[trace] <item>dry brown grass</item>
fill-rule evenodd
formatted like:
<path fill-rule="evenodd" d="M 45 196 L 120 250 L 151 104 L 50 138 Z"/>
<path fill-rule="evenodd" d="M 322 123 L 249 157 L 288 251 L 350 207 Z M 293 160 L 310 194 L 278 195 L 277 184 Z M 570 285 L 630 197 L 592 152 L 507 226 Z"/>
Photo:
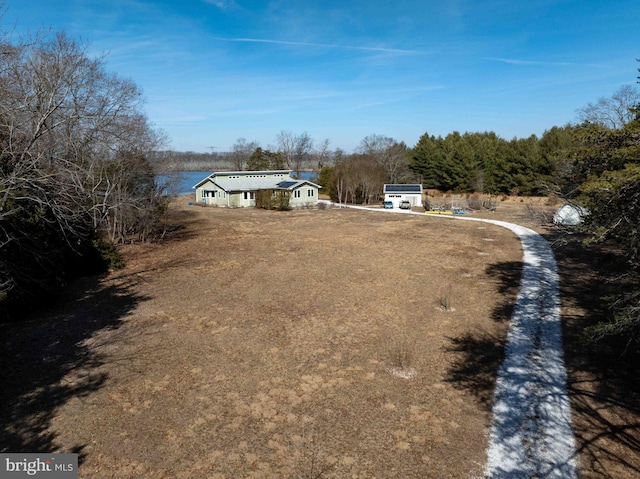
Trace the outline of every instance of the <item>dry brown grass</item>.
<path fill-rule="evenodd" d="M 81 471 L 87 477 L 403 477 L 467 477 L 481 472 L 491 417 L 487 402 L 499 354 L 487 372 L 486 392 L 472 391 L 454 376 L 469 353 L 454 342 L 469 335 L 503 338 L 507 325 L 498 311 L 515 293 L 494 270 L 506 265 L 518 270 L 521 253 L 518 241 L 505 230 L 426 218 L 341 210 L 277 212 L 189 207 L 180 201 L 172 214 L 187 227 L 165 244 L 125 247 L 128 266 L 105 279 L 105 285 L 136 279 L 131 287 L 145 299 L 130 313 L 116 334 L 127 341 L 109 341 L 109 330 L 94 352 L 105 359 L 100 369 L 109 377 L 103 386 L 85 398 L 67 402 L 52 421 L 60 444 L 86 443 Z M 450 284 L 456 310 L 444 312 L 440 306 L 440 290 Z M 394 367 L 415 372 L 408 379 L 393 373 Z M 493 242 L 481 241 L 489 233 Z"/>
<path fill-rule="evenodd" d="M 162 244 L 125 246 L 126 268 L 101 279 L 88 293 L 85 282 L 70 290 L 64 306 L 42 320 L 50 335 L 91 323 L 97 326 L 65 344 L 84 358 L 59 380 L 67 394 L 57 398 L 46 417 L 33 413 L 34 420 L 42 423 L 40 436 L 27 444 L 45 444 L 49 450 L 81 451 L 80 477 L 101 478 L 461 478 L 480 477 L 484 461 L 495 374 L 501 358 L 505 334 L 520 275 L 521 246 L 509 231 L 487 224 L 337 209 L 282 212 L 247 209 L 195 208 L 180 197 L 171 210 L 175 222 L 185 226 Z M 481 212 L 475 215 L 533 226 L 535 222 L 517 201 L 500 202 L 495 213 Z M 444 292 L 453 308 L 441 307 Z"/>

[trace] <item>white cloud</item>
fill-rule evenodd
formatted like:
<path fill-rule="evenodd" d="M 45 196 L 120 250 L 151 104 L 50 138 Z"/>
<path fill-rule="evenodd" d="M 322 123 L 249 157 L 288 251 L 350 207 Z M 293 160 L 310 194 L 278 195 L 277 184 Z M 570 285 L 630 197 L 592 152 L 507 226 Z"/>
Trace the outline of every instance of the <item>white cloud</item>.
<path fill-rule="evenodd" d="M 234 0 L 204 0 L 205 3 L 212 5 L 218 8 L 223 10 L 227 10 L 232 8 L 236 6 L 236 4 Z"/>
<path fill-rule="evenodd" d="M 536 61 L 517 59 L 500 58 L 492 57 L 486 57 L 485 59 L 487 60 L 505 63 L 515 65 L 534 65 L 557 66 L 569 66 L 576 65 L 576 63 L 568 62 L 556 62 Z"/>

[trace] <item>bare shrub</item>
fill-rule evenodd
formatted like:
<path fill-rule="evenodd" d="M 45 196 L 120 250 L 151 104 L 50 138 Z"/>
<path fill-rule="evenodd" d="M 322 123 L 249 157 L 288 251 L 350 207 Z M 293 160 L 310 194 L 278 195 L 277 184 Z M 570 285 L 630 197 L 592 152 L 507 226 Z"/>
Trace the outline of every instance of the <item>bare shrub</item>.
<path fill-rule="evenodd" d="M 467 199 L 469 209 L 474 210 L 478 210 L 482 209 L 483 205 L 483 201 L 481 196 L 479 193 L 475 192 L 475 193 L 471 194 Z"/>
<path fill-rule="evenodd" d="M 297 465 L 294 477 L 296 479 L 321 479 L 325 474 L 335 467 L 334 465 L 327 461 L 321 447 L 319 435 L 315 430 L 309 431 L 303 430 L 299 446 L 302 449 L 300 458 Z"/>
<path fill-rule="evenodd" d="M 560 203 L 560 199 L 556 193 L 552 192 L 548 194 L 546 201 L 546 205 L 551 206 L 556 206 Z"/>
<path fill-rule="evenodd" d="M 497 202 L 495 198 L 491 195 L 484 195 L 482 201 L 482 207 L 491 211 L 495 211 L 497 206 Z"/>
<path fill-rule="evenodd" d="M 443 196 L 439 196 L 439 197 L 434 198 L 428 202 L 429 204 L 430 209 L 436 211 L 442 211 L 447 209 L 447 205 L 450 205 L 450 200 L 448 200 L 444 197 Z"/>
<path fill-rule="evenodd" d="M 552 216 L 545 208 L 527 201 L 525 208 L 525 214 L 526 218 L 535 224 L 540 225 L 540 226 L 550 224 L 552 219 Z"/>
<path fill-rule="evenodd" d="M 410 334 L 402 333 L 399 336 L 397 331 L 394 331 L 386 336 L 390 341 L 386 346 L 385 357 L 386 371 L 393 376 L 404 379 L 411 379 L 416 375 L 416 371 L 412 364 L 414 363 L 416 347 L 415 340 Z"/>
<path fill-rule="evenodd" d="M 308 210 L 315 209 L 316 205 L 315 204 L 311 202 L 307 202 L 296 206 L 295 208 L 301 210 Z"/>

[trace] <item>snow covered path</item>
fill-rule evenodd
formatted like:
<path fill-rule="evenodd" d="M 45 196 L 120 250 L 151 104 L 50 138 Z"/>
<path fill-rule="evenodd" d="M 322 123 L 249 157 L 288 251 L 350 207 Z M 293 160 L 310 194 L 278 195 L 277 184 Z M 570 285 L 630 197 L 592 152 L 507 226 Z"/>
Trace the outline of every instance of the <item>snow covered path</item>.
<path fill-rule="evenodd" d="M 519 237 L 523 248 L 523 269 L 520 288 L 510 324 L 504 361 L 499 370 L 494 394 L 493 421 L 485 473 L 486 479 L 576 478 L 575 445 L 571 421 L 571 410 L 566 388 L 566 371 L 564 367 L 557 267 L 554 255 L 547 241 L 534 231 L 514 224 L 497 221 L 487 221 L 511 230 Z"/>
<path fill-rule="evenodd" d="M 520 286 L 508 333 L 504 361 L 499 370 L 494 395 L 493 420 L 484 479 L 532 479 L 536 478 L 573 479 L 577 478 L 575 441 L 571 424 L 571 410 L 566 388 L 566 371 L 564 366 L 560 314 L 559 281 L 555 257 L 547 241 L 535 231 L 512 223 L 459 216 L 434 215 L 429 217 L 485 222 L 507 228 L 519 237 L 523 250 L 523 269 Z M 359 207 L 371 211 L 394 211 Z"/>

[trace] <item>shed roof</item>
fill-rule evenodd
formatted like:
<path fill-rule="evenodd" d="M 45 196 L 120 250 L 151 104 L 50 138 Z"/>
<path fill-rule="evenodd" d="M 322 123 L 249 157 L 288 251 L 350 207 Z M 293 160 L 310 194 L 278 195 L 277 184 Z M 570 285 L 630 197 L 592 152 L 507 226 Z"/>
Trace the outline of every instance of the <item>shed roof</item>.
<path fill-rule="evenodd" d="M 384 184 L 384 194 L 397 193 L 401 193 L 422 194 L 422 184 Z"/>

